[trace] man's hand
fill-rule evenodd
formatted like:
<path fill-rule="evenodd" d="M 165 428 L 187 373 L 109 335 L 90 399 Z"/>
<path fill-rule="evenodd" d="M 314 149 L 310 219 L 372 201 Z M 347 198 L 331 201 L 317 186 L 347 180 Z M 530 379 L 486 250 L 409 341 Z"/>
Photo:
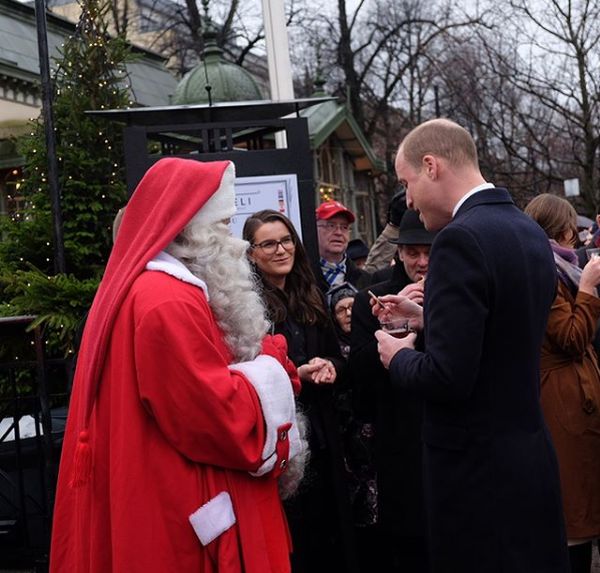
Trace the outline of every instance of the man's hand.
<path fill-rule="evenodd" d="M 409 284 L 399 291 L 398 294 L 406 297 L 417 304 L 423 307 L 424 295 L 424 291 L 425 279 L 423 278 L 416 282 Z"/>
<path fill-rule="evenodd" d="M 422 306 L 403 294 L 387 295 L 378 298 L 383 304 L 383 307 L 372 300 L 372 312 L 382 324 L 388 323 L 394 320 L 406 319 L 411 330 L 418 331 L 423 329 L 423 310 Z M 416 298 L 416 290 L 413 294 Z"/>
<path fill-rule="evenodd" d="M 380 357 L 382 363 L 386 369 L 389 369 L 389 364 L 397 352 L 405 348 L 409 348 L 414 349 L 414 345 L 417 335 L 414 333 L 410 333 L 403 338 L 395 338 L 382 330 L 379 330 L 374 333 L 378 341 L 378 350 Z"/>

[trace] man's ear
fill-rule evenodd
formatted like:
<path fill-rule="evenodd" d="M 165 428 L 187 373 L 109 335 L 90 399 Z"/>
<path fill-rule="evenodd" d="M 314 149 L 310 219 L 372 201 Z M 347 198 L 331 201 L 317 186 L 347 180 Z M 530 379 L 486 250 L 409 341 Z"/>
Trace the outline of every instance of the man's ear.
<path fill-rule="evenodd" d="M 600 228 L 600 213 L 598 214 L 597 214 L 595 218 L 596 223 Z"/>
<path fill-rule="evenodd" d="M 397 248 L 397 253 L 398 257 L 401 262 L 404 262 L 403 253 L 403 249 L 402 245 L 399 245 Z"/>
<path fill-rule="evenodd" d="M 435 180 L 438 176 L 439 164 L 438 160 L 435 156 L 430 154 L 425 154 L 422 159 L 422 168 L 426 174 L 431 180 Z"/>

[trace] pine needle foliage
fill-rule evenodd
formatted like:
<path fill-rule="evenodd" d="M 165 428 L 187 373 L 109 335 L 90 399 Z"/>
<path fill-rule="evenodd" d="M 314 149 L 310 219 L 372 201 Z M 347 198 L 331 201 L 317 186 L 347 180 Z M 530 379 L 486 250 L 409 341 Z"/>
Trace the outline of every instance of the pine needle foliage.
<path fill-rule="evenodd" d="M 77 326 L 90 305 L 111 248 L 112 221 L 118 209 L 125 204 L 127 198 L 123 161 L 122 126 L 84 113 L 89 110 L 124 108 L 130 105 L 125 64 L 133 58 L 124 37 L 108 35 L 108 12 L 111 4 L 105 0 L 81 0 L 82 16 L 73 36 L 67 39 L 54 63 L 53 103 L 66 265 L 68 275 L 53 276 L 53 244 L 51 207 L 47 176 L 47 160 L 43 116 L 32 123 L 31 133 L 16 143 L 26 162 L 18 189 L 24 200 L 22 210 L 5 217 L 0 224 L 3 240 L 0 244 L 0 315 L 36 314 L 37 323 L 47 326 L 50 350 L 70 353 Z"/>
<path fill-rule="evenodd" d="M 45 329 L 47 344 L 47 352 L 51 355 L 68 355 L 73 352 L 83 324 L 84 318 L 98 286 L 98 281 L 94 279 L 81 280 L 69 274 L 46 275 L 32 266 L 29 270 L 19 270 L 14 273 L 3 272 L 0 276 L 0 287 L 11 301 L 0 306 L 0 313 L 4 315 L 36 315 L 36 319 L 32 322 L 30 329 L 42 324 Z"/>

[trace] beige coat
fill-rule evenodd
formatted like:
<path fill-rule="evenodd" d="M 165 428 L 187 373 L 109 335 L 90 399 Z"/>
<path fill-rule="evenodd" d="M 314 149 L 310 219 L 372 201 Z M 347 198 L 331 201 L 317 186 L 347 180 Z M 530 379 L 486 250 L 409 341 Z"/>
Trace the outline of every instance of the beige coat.
<path fill-rule="evenodd" d="M 580 539 L 600 536 L 600 375 L 597 358 L 592 343 L 600 314 L 600 299 L 582 292 L 574 298 L 565 285 L 559 280 L 558 292 L 551 311 L 545 338 L 542 348 L 541 373 L 541 397 L 543 412 L 557 452 L 568 539 Z"/>

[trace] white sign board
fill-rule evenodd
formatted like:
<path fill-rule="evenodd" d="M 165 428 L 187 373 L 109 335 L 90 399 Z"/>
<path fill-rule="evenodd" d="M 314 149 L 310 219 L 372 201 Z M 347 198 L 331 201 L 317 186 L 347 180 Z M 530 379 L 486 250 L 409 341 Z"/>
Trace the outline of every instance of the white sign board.
<path fill-rule="evenodd" d="M 579 179 L 577 178 L 572 179 L 564 180 L 564 192 L 566 197 L 575 197 L 580 195 Z"/>
<path fill-rule="evenodd" d="M 297 178 L 295 174 L 248 177 L 238 177 L 235 181 L 236 205 L 237 211 L 231 220 L 232 235 L 241 238 L 244 223 L 253 213 L 265 209 L 271 209 L 282 213 L 291 220 L 301 240 L 302 239 L 301 228 L 300 209 L 298 191 Z"/>

